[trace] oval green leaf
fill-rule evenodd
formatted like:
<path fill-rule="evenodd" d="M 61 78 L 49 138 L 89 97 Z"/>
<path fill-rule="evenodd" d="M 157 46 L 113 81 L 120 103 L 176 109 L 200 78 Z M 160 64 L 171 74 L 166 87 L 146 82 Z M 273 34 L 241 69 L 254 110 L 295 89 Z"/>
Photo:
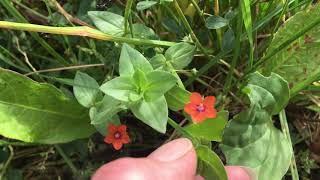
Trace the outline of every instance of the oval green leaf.
<path fill-rule="evenodd" d="M 63 143 L 77 139 L 89 137 L 95 130 L 90 124 L 87 110 L 81 107 L 76 101 L 66 98 L 61 91 L 49 84 L 40 84 L 26 77 L 11 71 L 0 69 L 0 135 L 10 138 L 28 142 L 48 144 Z"/>

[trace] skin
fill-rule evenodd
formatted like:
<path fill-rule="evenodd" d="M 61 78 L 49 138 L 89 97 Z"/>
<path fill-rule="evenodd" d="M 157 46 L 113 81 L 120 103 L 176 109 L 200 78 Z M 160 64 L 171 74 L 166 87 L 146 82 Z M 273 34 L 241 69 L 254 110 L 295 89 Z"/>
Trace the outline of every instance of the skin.
<path fill-rule="evenodd" d="M 92 180 L 110 180 L 114 179 L 121 180 L 151 180 L 161 180 L 165 179 L 170 180 L 204 180 L 204 178 L 196 175 L 197 159 L 195 150 L 192 145 L 191 141 L 185 138 L 180 138 L 163 145 L 153 152 L 147 157 L 143 158 L 121 158 L 106 164 L 97 170 L 95 174 L 92 178 Z M 248 172 L 245 168 L 234 166 L 227 166 L 225 167 L 229 180 L 253 180 Z"/>

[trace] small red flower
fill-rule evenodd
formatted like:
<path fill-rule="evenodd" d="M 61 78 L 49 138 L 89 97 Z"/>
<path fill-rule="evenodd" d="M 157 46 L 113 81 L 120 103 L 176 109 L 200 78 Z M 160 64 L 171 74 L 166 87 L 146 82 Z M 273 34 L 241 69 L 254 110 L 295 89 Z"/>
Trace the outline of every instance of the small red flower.
<path fill-rule="evenodd" d="M 186 104 L 184 108 L 184 111 L 191 116 L 192 119 L 194 123 L 199 123 L 203 121 L 207 118 L 215 118 L 216 116 L 216 110 L 214 107 L 214 106 L 216 99 L 214 96 L 208 96 L 203 99 L 203 98 L 199 93 L 195 92 L 190 95 L 190 103 Z"/>
<path fill-rule="evenodd" d="M 127 127 L 126 125 L 120 125 L 118 126 L 111 124 L 108 127 L 108 134 L 105 138 L 104 141 L 109 144 L 112 144 L 114 148 L 114 149 L 119 150 L 122 148 L 123 144 L 126 144 L 130 142 L 130 139 L 126 131 Z"/>

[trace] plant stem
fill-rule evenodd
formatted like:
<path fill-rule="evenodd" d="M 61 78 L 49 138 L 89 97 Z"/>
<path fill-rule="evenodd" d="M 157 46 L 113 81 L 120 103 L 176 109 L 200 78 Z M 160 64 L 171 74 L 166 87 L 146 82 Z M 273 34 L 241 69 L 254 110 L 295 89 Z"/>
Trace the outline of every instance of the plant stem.
<path fill-rule="evenodd" d="M 219 0 L 214 0 L 214 14 L 215 16 L 219 16 L 220 13 Z M 222 46 L 222 34 L 221 29 L 216 29 L 217 38 L 218 40 L 218 44 L 221 49 Z"/>
<path fill-rule="evenodd" d="M 177 1 L 175 0 L 174 1 L 174 5 L 178 13 L 178 14 L 182 21 L 189 34 L 190 34 L 192 38 L 195 42 L 196 46 L 201 50 L 201 53 L 202 51 L 209 60 L 210 58 L 203 47 L 193 31 L 192 28 L 184 15 L 183 12 L 180 7 Z"/>
<path fill-rule="evenodd" d="M 213 66 L 217 64 L 218 61 L 231 51 L 222 51 L 218 54 L 214 57 L 215 58 L 210 59 L 210 61 L 200 69 L 199 70 L 194 76 L 190 77 L 189 78 L 184 84 L 185 84 L 185 86 L 191 85 L 194 80 L 195 80 L 200 76 L 206 72 Z"/>
<path fill-rule="evenodd" d="M 242 25 L 242 18 L 240 13 L 238 16 L 237 25 L 237 29 L 236 42 L 235 47 L 231 64 L 228 75 L 227 74 L 226 82 L 224 86 L 223 96 L 224 95 L 226 95 L 230 89 L 233 75 L 234 70 L 237 63 L 238 58 L 240 54 L 241 44 Z"/>
<path fill-rule="evenodd" d="M 2 180 L 8 167 L 14 156 L 14 151 L 12 146 L 10 144 L 8 147 L 10 151 L 10 154 L 7 160 L 1 169 L 0 174 L 0 180 Z"/>
<path fill-rule="evenodd" d="M 116 42 L 133 44 L 138 45 L 164 46 L 172 46 L 176 44 L 175 42 L 164 41 L 154 40 L 139 39 L 133 38 L 119 37 L 106 34 L 98 30 L 90 28 L 90 27 L 83 26 L 73 27 L 55 27 L 49 26 L 39 25 L 24 23 L 19 23 L 4 21 L 0 21 L 0 28 L 4 28 L 9 29 L 26 31 L 39 32 L 55 34 L 67 35 L 78 36 L 83 36 L 101 40 L 111 41 Z"/>
<path fill-rule="evenodd" d="M 54 145 L 54 146 L 58 152 L 62 157 L 67 164 L 70 168 L 72 171 L 75 177 L 77 174 L 77 169 L 70 159 L 64 152 L 59 145 Z"/>
<path fill-rule="evenodd" d="M 6 146 L 10 145 L 15 146 L 34 146 L 39 144 L 30 143 L 20 142 L 10 142 L 2 140 L 0 140 L 0 146 Z"/>
<path fill-rule="evenodd" d="M 36 33 L 30 33 L 33 38 L 44 48 L 48 51 L 49 55 L 50 54 L 57 60 L 62 64 L 64 65 L 68 65 L 70 63 L 65 59 L 57 52 L 42 38 Z M 19 21 L 26 23 L 28 22 L 19 12 L 12 4 L 9 0 L 0 0 L 0 2 L 7 10 L 10 14 L 11 14 Z"/>
<path fill-rule="evenodd" d="M 132 3 L 133 5 L 133 0 L 128 0 L 126 4 L 124 18 L 124 34 L 125 36 L 128 32 L 128 28 L 129 30 L 128 26 L 128 22 L 131 11 Z"/>
<path fill-rule="evenodd" d="M 48 17 L 41 14 L 25 5 L 20 2 L 16 0 L 13 0 L 14 3 L 23 8 L 27 10 L 33 14 L 45 20 L 46 20 L 50 19 Z"/>
<path fill-rule="evenodd" d="M 202 11 L 198 5 L 198 4 L 195 0 L 191 0 L 191 1 L 197 12 L 200 17 L 200 20 L 201 18 L 203 24 L 206 24 L 206 20 L 205 20 L 203 11 Z M 211 40 L 213 44 L 214 41 L 214 37 L 212 31 L 209 29 L 208 28 L 209 33 L 209 37 Z"/>
<path fill-rule="evenodd" d="M 184 136 L 191 140 L 192 142 L 196 143 L 197 141 L 193 136 L 181 127 L 176 122 L 170 118 L 168 118 L 168 124 L 172 126 L 174 128 L 180 133 Z"/>
<path fill-rule="evenodd" d="M 289 130 L 288 124 L 287 122 L 285 110 L 282 110 L 279 115 L 279 117 L 281 125 L 282 130 L 289 144 L 290 148 L 293 153 L 291 158 L 291 162 L 290 166 L 291 174 L 293 180 L 299 180 L 299 176 L 295 159 L 292 143 Z"/>
<path fill-rule="evenodd" d="M 103 64 L 86 64 L 84 65 L 69 66 L 67 67 L 53 68 L 49 69 L 39 70 L 32 72 L 24 74 L 25 76 L 29 76 L 33 74 L 35 74 L 47 72 L 53 72 L 67 70 L 81 69 L 84 68 L 98 67 L 102 67 L 105 65 Z"/>

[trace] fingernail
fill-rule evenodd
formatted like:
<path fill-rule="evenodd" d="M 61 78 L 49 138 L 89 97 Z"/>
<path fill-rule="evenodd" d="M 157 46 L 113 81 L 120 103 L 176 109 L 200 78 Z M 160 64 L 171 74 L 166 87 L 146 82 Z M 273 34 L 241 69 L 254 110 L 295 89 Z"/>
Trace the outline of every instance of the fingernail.
<path fill-rule="evenodd" d="M 176 160 L 182 157 L 193 149 L 193 147 L 192 143 L 189 139 L 185 138 L 181 138 L 172 141 L 168 143 L 163 145 L 155 151 L 151 153 L 148 157 L 149 158 L 150 158 L 164 162 L 166 162 Z"/>

